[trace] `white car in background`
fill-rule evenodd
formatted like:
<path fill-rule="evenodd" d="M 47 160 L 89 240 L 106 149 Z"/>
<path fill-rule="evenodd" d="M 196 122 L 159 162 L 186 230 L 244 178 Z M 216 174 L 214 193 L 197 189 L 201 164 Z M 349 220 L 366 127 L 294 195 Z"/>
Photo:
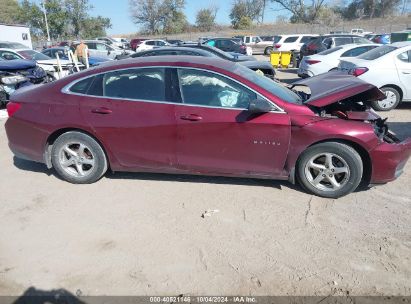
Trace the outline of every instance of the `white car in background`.
<path fill-rule="evenodd" d="M 358 56 L 370 50 L 380 46 L 380 44 L 370 43 L 368 44 L 351 44 L 340 46 L 326 50 L 314 55 L 306 56 L 301 60 L 300 65 L 298 71 L 298 76 L 304 78 L 310 77 L 324 73 L 337 68 L 340 62 L 340 59 L 347 59 Z"/>
<path fill-rule="evenodd" d="M 393 109 L 402 101 L 411 101 L 411 42 L 399 42 L 388 45 L 383 45 L 367 52 L 357 57 L 348 59 L 341 60 L 338 69 L 343 71 L 347 71 L 351 74 L 378 87 L 386 94 L 387 98 L 383 100 L 372 102 L 372 106 L 375 110 L 386 111 Z"/>
<path fill-rule="evenodd" d="M 136 52 L 144 51 L 149 50 L 160 47 L 167 46 L 172 46 L 164 40 L 158 39 L 153 39 L 149 40 L 146 40 L 141 42 L 136 49 Z"/>
<path fill-rule="evenodd" d="M 121 48 L 114 47 L 107 44 L 102 41 L 94 40 L 86 40 L 84 41 L 87 46 L 89 54 L 89 56 L 92 56 L 113 59 L 119 59 L 123 57 L 124 56 L 134 53 L 133 51 L 120 49 Z M 73 45 L 76 47 L 79 43 L 80 42 L 73 42 Z"/>
<path fill-rule="evenodd" d="M 273 43 L 273 50 L 276 51 L 291 51 L 295 52 L 296 51 L 298 52 L 305 43 L 318 36 L 317 34 L 296 34 L 292 35 L 282 35 L 277 37 L 281 37 L 280 39 L 276 38 L 277 41 Z"/>

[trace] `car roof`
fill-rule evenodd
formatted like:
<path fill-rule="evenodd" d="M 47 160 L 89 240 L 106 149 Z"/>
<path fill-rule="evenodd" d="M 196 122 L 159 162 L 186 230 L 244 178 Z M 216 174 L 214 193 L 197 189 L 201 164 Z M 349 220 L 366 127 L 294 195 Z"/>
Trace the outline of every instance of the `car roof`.
<path fill-rule="evenodd" d="M 5 51 L 15 52 L 22 51 L 36 51 L 28 48 L 22 49 L 18 49 L 4 48 L 0 48 L 0 50 Z"/>
<path fill-rule="evenodd" d="M 379 44 L 370 42 L 371 43 L 357 44 L 347 44 L 339 46 L 338 47 L 342 49 L 347 49 L 357 47 L 368 46 L 372 45 L 370 46 L 375 46 L 377 47 L 382 45 L 383 44 Z"/>
<path fill-rule="evenodd" d="M 399 48 L 409 46 L 411 45 L 411 41 L 403 41 L 399 42 L 396 42 L 391 44 L 391 45 Z"/>
<path fill-rule="evenodd" d="M 170 47 L 165 47 L 157 48 L 140 52 L 138 53 L 144 53 L 162 51 L 171 51 L 169 50 L 176 51 L 191 51 L 209 53 L 205 49 L 199 48 L 190 47 L 172 46 L 168 46 Z"/>
<path fill-rule="evenodd" d="M 197 65 L 206 65 L 216 67 L 228 71 L 232 71 L 237 64 L 237 63 L 227 60 L 221 59 L 214 57 L 187 56 L 176 56 L 171 55 L 167 56 L 154 56 L 144 57 L 130 58 L 119 60 L 115 60 L 105 63 L 104 65 L 93 68 L 95 71 L 100 70 L 105 70 L 108 68 L 128 68 L 133 67 L 134 64 L 139 63 L 143 65 L 150 66 L 161 66 L 165 64 L 170 64 L 172 65 L 182 63 L 180 64 L 186 65 L 188 64 L 194 67 Z"/>

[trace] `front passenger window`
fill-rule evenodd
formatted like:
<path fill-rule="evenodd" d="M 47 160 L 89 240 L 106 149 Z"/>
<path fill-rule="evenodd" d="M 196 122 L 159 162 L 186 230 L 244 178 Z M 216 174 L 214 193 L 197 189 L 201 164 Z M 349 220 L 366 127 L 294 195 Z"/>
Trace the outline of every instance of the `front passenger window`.
<path fill-rule="evenodd" d="M 181 89 L 182 97 L 184 103 L 205 106 L 228 108 L 236 108 L 247 109 L 251 101 L 257 99 L 257 94 L 234 81 L 219 75 L 213 73 L 200 70 L 188 69 L 179 69 L 178 71 Z"/>

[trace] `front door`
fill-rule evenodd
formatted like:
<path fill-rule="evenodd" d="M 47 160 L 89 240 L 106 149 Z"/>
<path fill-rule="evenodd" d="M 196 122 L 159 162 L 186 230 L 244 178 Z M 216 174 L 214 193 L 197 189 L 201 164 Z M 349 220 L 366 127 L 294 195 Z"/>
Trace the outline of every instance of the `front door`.
<path fill-rule="evenodd" d="M 176 156 L 175 152 L 176 130 L 174 107 L 167 89 L 169 70 L 162 68 L 134 68 L 104 73 L 96 76 L 93 83 L 80 100 L 80 107 L 83 117 L 98 137 L 112 153 L 120 165 L 120 169 L 144 171 L 162 171 L 166 172 L 176 167 Z"/>
<path fill-rule="evenodd" d="M 277 176 L 281 175 L 287 155 L 290 137 L 290 120 L 288 115 L 282 112 L 270 112 L 252 117 L 247 110 L 249 103 L 257 98 L 257 94 L 237 82 L 223 76 L 206 71 L 194 69 L 183 68 L 178 70 L 179 79 L 183 103 L 176 105 L 176 114 L 178 138 L 177 147 L 177 159 L 179 168 L 188 172 L 200 172 L 204 173 L 243 176 Z"/>

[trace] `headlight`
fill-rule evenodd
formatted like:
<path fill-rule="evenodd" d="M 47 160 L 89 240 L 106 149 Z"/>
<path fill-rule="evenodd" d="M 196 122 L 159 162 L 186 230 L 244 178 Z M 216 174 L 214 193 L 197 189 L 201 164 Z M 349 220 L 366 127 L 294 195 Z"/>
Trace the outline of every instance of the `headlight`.
<path fill-rule="evenodd" d="M 17 76 L 6 76 L 1 78 L 1 82 L 2 82 L 7 85 L 11 85 L 16 84 L 20 82 L 26 81 L 27 79 L 26 77 L 19 75 L 15 75 Z"/>

